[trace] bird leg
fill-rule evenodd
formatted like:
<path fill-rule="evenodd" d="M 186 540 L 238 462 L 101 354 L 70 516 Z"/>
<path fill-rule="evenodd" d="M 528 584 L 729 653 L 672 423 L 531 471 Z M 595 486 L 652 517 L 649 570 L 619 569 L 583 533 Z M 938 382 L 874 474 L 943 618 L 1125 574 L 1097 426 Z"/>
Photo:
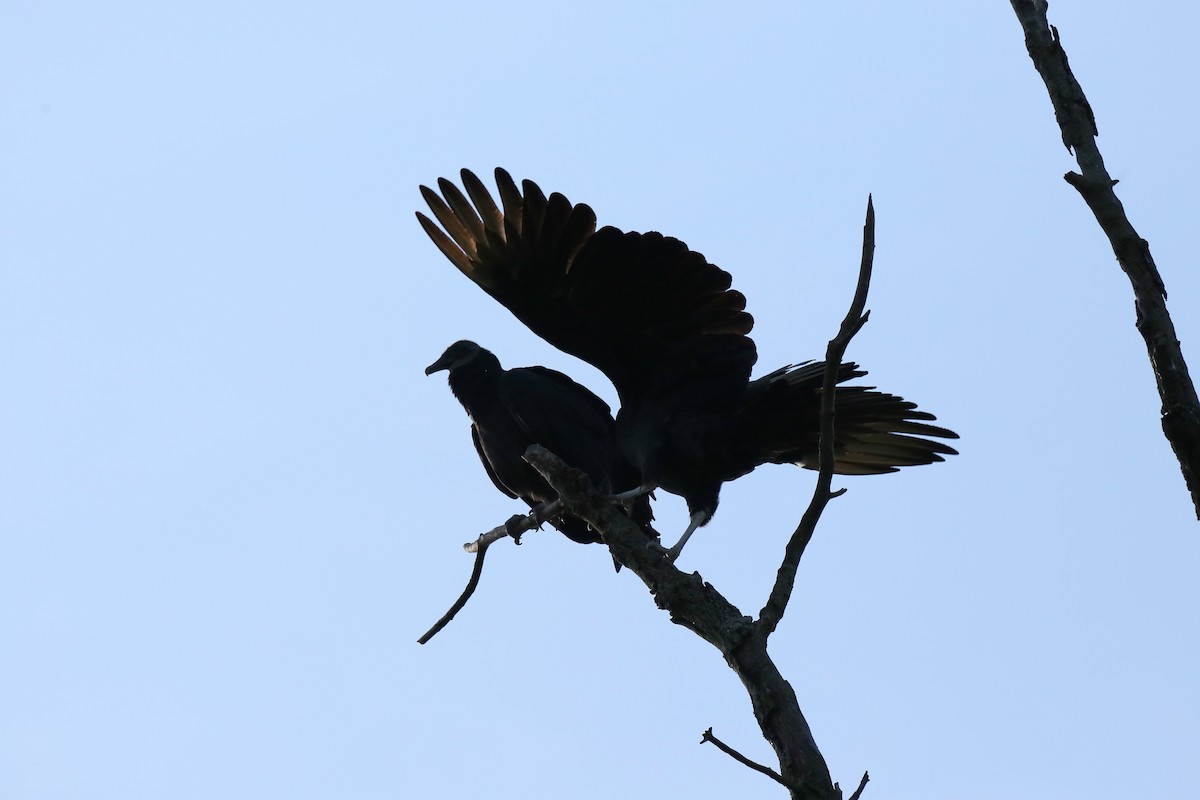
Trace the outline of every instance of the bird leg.
<path fill-rule="evenodd" d="M 649 543 L 651 548 L 662 552 L 670 562 L 674 563 L 681 553 L 683 548 L 688 540 L 697 529 L 707 523 L 711 517 L 711 513 L 702 509 L 691 513 L 689 525 L 677 543 L 670 548 L 663 548 L 661 544 L 654 542 Z"/>
<path fill-rule="evenodd" d="M 528 518 L 531 522 L 532 526 L 540 530 L 543 523 L 544 523 L 561 513 L 563 506 L 561 499 L 550 502 L 543 502 L 531 508 Z"/>
<path fill-rule="evenodd" d="M 646 494 L 652 494 L 657 487 L 653 484 L 649 483 L 644 483 L 632 489 L 624 492 L 610 495 L 604 498 L 607 501 L 622 506 L 628 512 L 632 511 L 633 502 L 639 497 Z"/>

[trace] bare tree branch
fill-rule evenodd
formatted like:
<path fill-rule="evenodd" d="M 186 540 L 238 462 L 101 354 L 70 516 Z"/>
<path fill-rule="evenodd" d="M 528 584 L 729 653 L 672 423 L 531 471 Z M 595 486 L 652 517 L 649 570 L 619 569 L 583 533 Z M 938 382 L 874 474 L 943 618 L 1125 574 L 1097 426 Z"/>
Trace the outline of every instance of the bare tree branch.
<path fill-rule="evenodd" d="M 529 448 L 523 457 L 544 477 L 560 498 L 552 504 L 534 509 L 530 516 L 513 518 L 463 547 L 477 552 L 476 568 L 466 590 L 452 609 L 420 641 L 428 641 L 462 608 L 477 584 L 487 546 L 498 539 L 537 527 L 543 520 L 565 511 L 586 521 L 602 535 L 615 560 L 638 576 L 648 586 L 658 606 L 668 611 L 672 621 L 687 628 L 717 648 L 745 686 L 762 733 L 779 757 L 780 771 L 753 762 L 714 737 L 710 727 L 703 738 L 742 763 L 786 786 L 793 800 L 841 800 L 841 791 L 833 782 L 790 684 L 785 680 L 767 651 L 768 638 L 777 626 L 793 590 L 798 563 L 828 501 L 845 491 L 830 491 L 834 466 L 835 395 L 837 376 L 848 343 L 867 321 L 865 305 L 870 283 L 874 246 L 874 209 L 868 197 L 859 279 L 855 296 L 837 335 L 828 343 L 822 397 L 818 485 L 804 517 L 788 543 L 776 582 L 759 621 L 748 617 L 696 573 L 683 574 L 627 515 L 613 505 L 610 498 L 595 492 L 587 476 L 537 444 Z M 866 784 L 866 774 L 854 798 Z"/>
<path fill-rule="evenodd" d="M 1095 140 L 1098 132 L 1093 111 L 1070 68 L 1056 29 L 1047 22 L 1047 0 L 1010 0 L 1022 26 L 1029 55 L 1046 85 L 1066 147 L 1074 153 L 1082 174 L 1069 171 L 1063 178 L 1080 193 L 1108 238 L 1119 263 L 1133 286 L 1138 329 L 1144 338 L 1162 402 L 1162 428 L 1179 461 L 1197 513 L 1200 519 L 1200 403 L 1166 305 L 1166 290 L 1147 243 L 1134 229 L 1113 189 L 1116 183 L 1107 171 Z"/>
<path fill-rule="evenodd" d="M 870 779 L 868 772 L 865 771 L 856 790 L 848 800 L 859 800 L 866 786 Z"/>
<path fill-rule="evenodd" d="M 473 571 L 463 592 L 447 612 L 417 641 L 423 645 L 444 628 L 465 605 L 476 589 L 481 576 L 486 550 L 492 543 L 507 537 L 513 538 L 516 544 L 520 544 L 520 538 L 523 533 L 538 528 L 545 520 L 558 514 L 562 507 L 561 501 L 557 500 L 548 504 L 543 504 L 535 508 L 527 515 L 514 515 L 505 523 L 482 534 L 475 540 L 462 545 L 465 551 L 476 554 Z"/>
<path fill-rule="evenodd" d="M 746 687 L 758 725 L 780 759 L 780 775 L 794 800 L 838 800 L 828 769 L 818 749 L 792 689 L 767 653 L 767 639 L 759 627 L 696 573 L 684 574 L 651 545 L 651 541 L 636 524 L 593 489 L 584 472 L 568 466 L 547 450 L 536 445 L 528 449 L 524 458 L 547 479 L 570 513 L 587 521 L 603 536 L 615 558 L 647 584 L 658 606 L 668 611 L 672 621 L 687 628 L 715 646 Z"/>
<path fill-rule="evenodd" d="M 839 368 L 849 342 L 869 319 L 865 307 L 873 264 L 874 240 L 874 209 L 868 197 L 858 284 L 852 303 L 837 335 L 827 345 L 821 412 L 820 465 L 816 490 L 805 514 L 789 542 L 774 586 L 758 622 L 748 618 L 696 573 L 685 575 L 653 548 L 642 530 L 592 490 L 585 474 L 566 465 L 542 447 L 531 447 L 524 456 L 547 480 L 571 513 L 586 520 L 602 534 L 615 559 L 635 573 L 650 589 L 659 607 L 669 611 L 672 621 L 688 628 L 715 646 L 745 685 L 760 728 L 780 759 L 779 773 L 753 762 L 716 740 L 708 730 L 704 737 L 746 765 L 771 776 L 787 787 L 792 797 L 809 800 L 840 799 L 794 693 L 766 651 L 768 638 L 778 625 L 793 590 L 799 562 L 828 501 L 845 491 L 830 491 L 834 465 L 835 390 Z"/>
<path fill-rule="evenodd" d="M 557 515 L 562 509 L 562 502 L 557 500 L 551 503 L 539 506 L 526 515 L 515 515 L 503 524 L 492 529 L 480 535 L 476 540 L 463 544 L 463 549 L 471 554 L 477 550 L 503 538 L 510 536 L 520 545 L 520 538 L 523 533 L 539 528 L 546 520 Z"/>
<path fill-rule="evenodd" d="M 447 612 L 418 640 L 418 644 L 425 644 L 446 626 L 465 605 L 476 589 L 480 579 L 487 548 L 491 542 L 486 542 L 476 549 L 476 556 L 471 576 L 463 592 Z"/>
<path fill-rule="evenodd" d="M 702 735 L 701 743 L 710 743 L 744 765 L 767 776 L 787 787 L 787 784 L 779 774 L 770 768 L 752 761 L 714 736 L 710 726 Z"/>
<path fill-rule="evenodd" d="M 785 611 L 793 590 L 800 560 L 815 531 L 816 526 L 828 502 L 846 491 L 830 492 L 835 460 L 834 449 L 835 403 L 837 376 L 848 344 L 867 321 L 870 314 L 865 309 L 872 271 L 875 241 L 873 203 L 869 195 L 863 232 L 862 254 L 857 287 L 853 300 L 836 336 L 828 342 L 825 358 L 825 369 L 821 403 L 818 479 L 812 498 L 797 528 L 786 546 L 783 560 L 777 574 L 776 581 L 757 623 L 765 637 L 774 632 Z"/>

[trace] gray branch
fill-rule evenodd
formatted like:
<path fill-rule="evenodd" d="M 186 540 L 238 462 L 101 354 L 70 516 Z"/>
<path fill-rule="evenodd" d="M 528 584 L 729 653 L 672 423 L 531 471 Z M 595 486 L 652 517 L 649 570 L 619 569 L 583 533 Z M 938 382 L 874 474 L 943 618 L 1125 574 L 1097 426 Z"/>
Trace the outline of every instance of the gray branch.
<path fill-rule="evenodd" d="M 1120 266 L 1130 280 L 1135 298 L 1136 324 L 1145 341 L 1162 403 L 1162 427 L 1177 457 L 1197 513 L 1200 519 L 1200 405 L 1166 303 L 1167 294 L 1146 240 L 1138 236 L 1114 190 L 1116 182 L 1107 171 L 1095 140 L 1098 132 L 1093 111 L 1070 68 L 1056 29 L 1047 22 L 1047 0 L 1010 0 L 1024 31 L 1028 52 L 1048 91 L 1066 148 L 1074 153 L 1081 173 L 1069 172 L 1063 178 L 1080 193 L 1108 238 Z"/>
<path fill-rule="evenodd" d="M 786 787 L 787 785 L 783 778 L 773 770 L 748 758 L 713 735 L 712 729 L 710 726 L 702 735 L 701 743 L 710 743 L 740 763 L 751 769 L 767 776 Z"/>
<path fill-rule="evenodd" d="M 834 451 L 835 405 L 837 374 L 850 341 L 868 320 L 869 313 L 865 309 L 872 271 L 875 241 L 873 204 L 869 195 L 864 226 L 862 252 L 858 282 L 854 298 L 837 334 L 827 345 L 820 417 L 819 462 L 818 478 L 812 499 L 799 524 L 785 548 L 785 554 L 767 603 L 761 611 L 758 623 L 765 637 L 773 633 L 782 617 L 793 590 L 800 560 L 829 501 L 846 490 L 830 491 L 835 463 Z"/>
<path fill-rule="evenodd" d="M 466 586 L 460 596 L 446 613 L 423 635 L 418 639 L 418 643 L 423 645 L 427 643 L 451 621 L 466 604 L 477 588 L 481 576 L 487 549 L 490 541 L 479 546 L 475 551 L 476 557 L 471 575 Z"/>
<path fill-rule="evenodd" d="M 417 642 L 423 645 L 429 641 L 448 624 L 467 603 L 475 591 L 480 580 L 487 548 L 500 539 L 511 537 L 519 545 L 522 533 L 536 529 L 547 519 L 556 515 L 563 508 L 560 500 L 534 508 L 528 515 L 515 515 L 505 523 L 479 535 L 476 540 L 463 544 L 464 551 L 477 554 L 472 573 L 465 588 L 453 605 Z"/>
<path fill-rule="evenodd" d="M 821 409 L 821 426 L 818 481 L 811 502 L 789 542 L 771 594 L 757 621 L 746 616 L 697 573 L 686 575 L 677 569 L 630 519 L 593 490 L 586 476 L 536 444 L 527 451 L 524 458 L 545 477 L 567 509 L 599 530 L 616 559 L 646 583 L 659 607 L 669 611 L 672 621 L 687 628 L 717 648 L 745 686 L 762 733 L 775 751 L 780 763 L 779 773 L 750 761 L 705 733 L 705 739 L 754 769 L 787 786 L 792 798 L 811 800 L 841 800 L 841 791 L 833 782 L 792 689 L 770 657 L 766 644 L 782 617 L 793 590 L 800 560 L 828 501 L 842 493 L 830 491 L 834 466 L 835 390 L 839 368 L 849 342 L 867 321 L 865 307 L 873 264 L 874 240 L 874 209 L 868 198 L 858 283 L 855 296 L 837 335 L 828 343 Z M 865 777 L 856 797 L 865 786 Z"/>
<path fill-rule="evenodd" d="M 528 449 L 524 458 L 545 477 L 570 513 L 585 520 L 600 532 L 615 558 L 646 584 L 659 607 L 668 612 L 672 621 L 688 629 L 716 647 L 746 687 L 759 728 L 778 756 L 782 781 L 795 800 L 840 800 L 824 760 L 818 749 L 792 689 L 767 653 L 767 637 L 761 628 L 696 573 L 684 574 L 657 550 L 650 547 L 651 541 L 625 514 L 593 490 L 584 472 L 569 466 L 547 450 L 536 445 Z"/>

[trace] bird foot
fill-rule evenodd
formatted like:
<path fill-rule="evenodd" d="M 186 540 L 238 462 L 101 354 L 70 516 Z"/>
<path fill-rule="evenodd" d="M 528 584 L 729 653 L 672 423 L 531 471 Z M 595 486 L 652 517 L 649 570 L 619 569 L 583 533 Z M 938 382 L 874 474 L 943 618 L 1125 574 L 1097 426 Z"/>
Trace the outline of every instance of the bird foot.
<path fill-rule="evenodd" d="M 652 540 L 647 543 L 648 549 L 652 552 L 664 557 L 671 563 L 675 562 L 681 552 L 682 548 L 677 546 L 672 548 L 667 548 L 657 541 Z"/>
<path fill-rule="evenodd" d="M 635 500 L 643 495 L 648 494 L 653 498 L 653 493 L 656 488 L 653 484 L 642 484 L 635 488 L 627 491 L 610 495 L 605 498 L 608 502 L 616 504 L 624 508 L 627 512 L 631 512 Z"/>
<path fill-rule="evenodd" d="M 553 503 L 540 503 L 532 508 L 528 516 L 532 521 L 535 527 L 540 530 L 542 525 L 553 517 L 560 511 L 561 504 L 558 500 Z"/>
<path fill-rule="evenodd" d="M 677 543 L 669 548 L 665 548 L 658 542 L 652 540 L 649 544 L 651 549 L 660 552 L 673 564 L 678 558 L 687 542 L 695 531 L 711 518 L 711 511 L 698 510 L 691 515 L 689 525 Z"/>
<path fill-rule="evenodd" d="M 521 545 L 521 537 L 527 529 L 527 516 L 518 514 L 511 517 L 503 524 L 508 535 L 512 537 L 517 545 Z"/>
<path fill-rule="evenodd" d="M 505 531 L 519 544 L 523 533 L 532 529 L 541 529 L 542 525 L 562 512 L 562 503 L 560 499 L 550 503 L 541 503 L 532 507 L 530 512 L 526 515 L 515 515 L 504 523 Z"/>

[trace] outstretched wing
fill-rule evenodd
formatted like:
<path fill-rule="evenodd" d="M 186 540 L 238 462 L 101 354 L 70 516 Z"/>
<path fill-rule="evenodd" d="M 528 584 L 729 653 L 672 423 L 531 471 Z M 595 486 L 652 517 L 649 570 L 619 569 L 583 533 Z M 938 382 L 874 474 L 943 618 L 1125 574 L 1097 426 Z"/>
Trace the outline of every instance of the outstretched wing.
<path fill-rule="evenodd" d="M 457 268 L 547 342 L 594 365 L 611 379 L 624 405 L 637 404 L 660 393 L 688 388 L 693 403 L 711 406 L 732 404 L 744 389 L 757 354 L 749 335 L 753 322 L 741 293 L 730 289 L 731 277 L 680 241 L 657 233 L 625 233 L 609 226 L 596 231 L 596 214 L 585 204 L 574 205 L 558 192 L 546 197 L 535 183 L 525 180 L 520 190 L 506 171 L 496 169 L 500 205 L 471 171 L 461 170 L 465 193 L 447 179 L 439 179 L 440 194 L 422 185 L 421 191 L 436 221 L 418 212 L 417 216 L 430 238 Z"/>

